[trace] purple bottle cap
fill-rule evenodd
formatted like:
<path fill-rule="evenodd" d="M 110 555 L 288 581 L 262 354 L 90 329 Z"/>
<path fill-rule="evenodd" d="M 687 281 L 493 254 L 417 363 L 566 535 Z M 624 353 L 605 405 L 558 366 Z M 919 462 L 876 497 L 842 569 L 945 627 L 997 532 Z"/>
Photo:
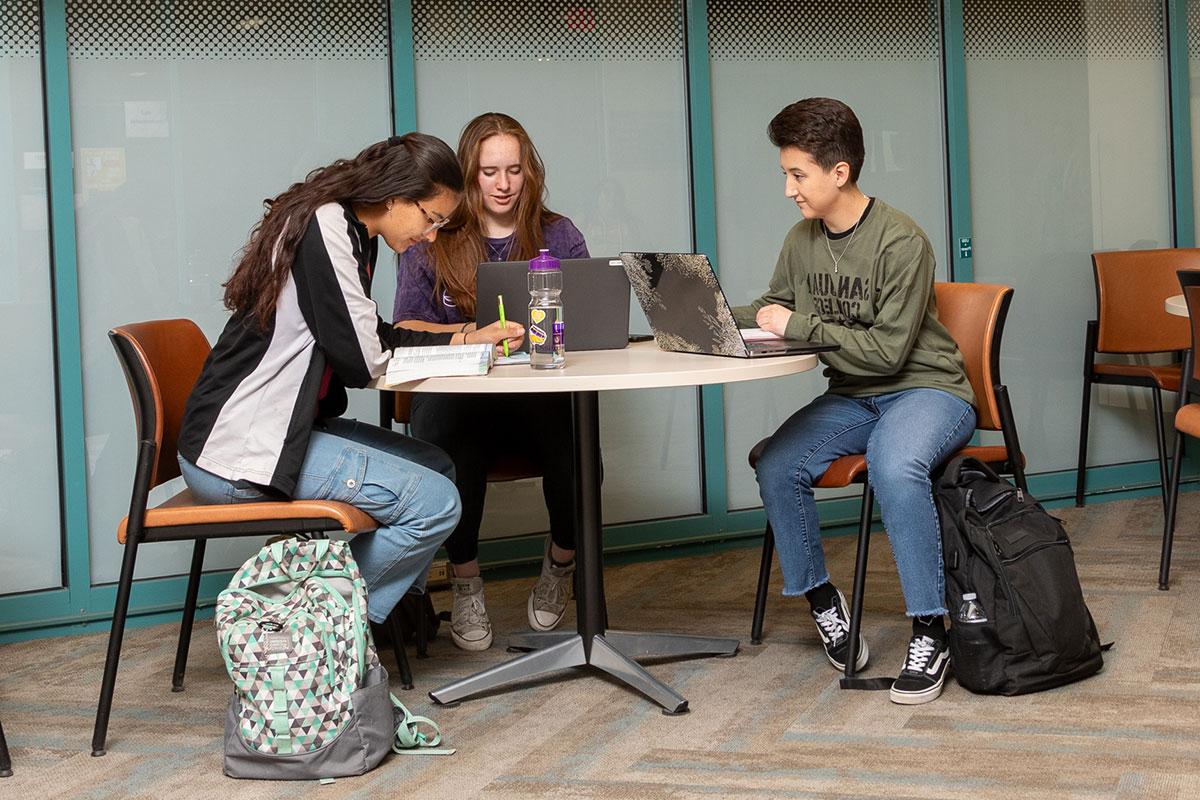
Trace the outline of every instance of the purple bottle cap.
<path fill-rule="evenodd" d="M 544 248 L 539 250 L 539 255 L 529 261 L 529 267 L 530 271 L 539 271 L 560 270 L 560 260 L 549 254 L 549 250 Z"/>

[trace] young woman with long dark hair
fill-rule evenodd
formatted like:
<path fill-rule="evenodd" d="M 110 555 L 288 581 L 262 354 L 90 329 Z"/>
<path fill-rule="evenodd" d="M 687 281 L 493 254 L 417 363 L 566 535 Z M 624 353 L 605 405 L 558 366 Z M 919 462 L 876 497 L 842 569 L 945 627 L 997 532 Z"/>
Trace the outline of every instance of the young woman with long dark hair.
<path fill-rule="evenodd" d="M 452 639 L 461 649 L 482 650 L 490 646 L 493 636 L 485 605 L 477 557 L 488 464 L 494 454 L 510 449 L 521 450 L 541 463 L 551 532 L 539 578 L 526 604 L 529 626 L 544 631 L 558 627 L 567 608 L 574 565 L 574 476 L 569 395 L 558 393 L 542 395 L 438 395 L 422 393 L 412 398 L 412 435 L 442 447 L 453 459 L 463 506 L 462 518 L 446 542 L 453 573 Z M 508 115 L 491 112 L 469 121 L 461 135 L 457 154 L 466 178 L 464 199 L 437 240 L 405 251 L 399 258 L 394 318 L 398 325 L 424 332 L 469 332 L 474 329 L 476 268 L 482 262 L 529 260 L 545 247 L 557 258 L 588 257 L 584 237 L 568 218 L 550 211 L 545 204 L 545 168 L 531 140 L 521 124 Z"/>
<path fill-rule="evenodd" d="M 422 582 L 435 551 L 456 524 L 461 510 L 449 458 L 435 447 L 371 425 L 340 418 L 346 407 L 346 387 L 363 387 L 384 373 L 394 348 L 426 344 L 519 342 L 523 330 L 515 323 L 455 334 L 401 331 L 380 320 L 370 293 L 379 236 L 396 251 L 433 239 L 458 204 L 463 186 L 462 173 L 449 146 L 434 137 L 412 133 L 373 144 L 354 157 L 319 168 L 266 204 L 225 290 L 225 304 L 232 313 L 188 400 L 178 446 L 181 469 L 188 487 L 205 503 L 251 502 L 267 498 L 326 499 L 348 502 L 372 516 L 380 524 L 376 532 L 354 536 L 349 544 L 368 586 L 368 617 L 379 624 L 414 583 Z"/>

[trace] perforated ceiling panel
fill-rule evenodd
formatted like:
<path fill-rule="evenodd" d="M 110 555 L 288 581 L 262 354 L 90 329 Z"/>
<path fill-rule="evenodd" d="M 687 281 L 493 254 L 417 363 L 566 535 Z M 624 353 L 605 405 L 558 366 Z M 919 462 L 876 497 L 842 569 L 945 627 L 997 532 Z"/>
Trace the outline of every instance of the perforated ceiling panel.
<path fill-rule="evenodd" d="M 937 3 L 929 0 L 809 0 L 805 2 L 790 0 L 711 0 L 708 4 L 709 55 L 714 60 L 901 60 L 937 58 L 939 49 L 939 26 Z"/>
<path fill-rule="evenodd" d="M 460 0 L 412 0 L 415 56 L 422 60 L 590 60 L 680 60 L 684 53 L 682 3 L 675 0 L 528 0 L 524 2 L 464 2 Z"/>
<path fill-rule="evenodd" d="M 176 0 L 172 2 L 139 2 L 135 0 L 67 0 L 68 46 L 72 59 L 325 60 L 375 60 L 387 57 L 389 47 L 386 0 Z"/>
<path fill-rule="evenodd" d="M 1162 59 L 1165 53 L 1165 33 L 1162 3 L 1157 0 L 964 0 L 964 40 L 966 57 L 976 59 L 1061 59 L 1084 58 L 1109 59 Z"/>
<path fill-rule="evenodd" d="M 0 57 L 40 57 L 39 1 L 35 0 L 0 0 Z"/>

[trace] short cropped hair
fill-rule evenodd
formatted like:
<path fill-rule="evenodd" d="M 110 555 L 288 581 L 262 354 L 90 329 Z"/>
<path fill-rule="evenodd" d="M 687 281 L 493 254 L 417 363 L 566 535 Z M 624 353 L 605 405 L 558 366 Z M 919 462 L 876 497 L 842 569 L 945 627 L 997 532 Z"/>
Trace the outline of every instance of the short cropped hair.
<path fill-rule="evenodd" d="M 865 152 L 862 129 L 858 119 L 848 105 L 836 99 L 816 97 L 803 99 L 788 105 L 771 120 L 768 131 L 771 142 L 778 148 L 794 147 L 806 153 L 826 171 L 843 160 L 850 166 L 850 181 L 857 183 L 865 157 Z"/>

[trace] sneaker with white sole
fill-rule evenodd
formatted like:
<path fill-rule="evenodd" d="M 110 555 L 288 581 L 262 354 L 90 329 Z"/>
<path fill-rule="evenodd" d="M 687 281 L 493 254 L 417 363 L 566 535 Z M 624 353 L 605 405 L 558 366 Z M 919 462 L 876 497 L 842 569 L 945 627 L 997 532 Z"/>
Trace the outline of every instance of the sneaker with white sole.
<path fill-rule="evenodd" d="M 924 635 L 914 635 L 908 644 L 908 653 L 899 676 L 892 686 L 890 692 L 891 701 L 898 704 L 913 705 L 931 702 L 941 694 L 950 663 L 950 654 L 947 641 Z"/>
<path fill-rule="evenodd" d="M 837 594 L 835 606 L 827 609 L 812 608 L 811 613 L 815 622 L 829 661 L 837 670 L 844 671 L 849 647 L 849 639 L 850 615 L 847 609 L 845 598 L 840 590 L 835 590 Z M 869 660 L 869 649 L 866 641 L 860 632 L 855 667 L 856 672 L 864 668 Z"/>
<path fill-rule="evenodd" d="M 564 566 L 556 566 L 551 560 L 548 544 L 543 560 L 541 573 L 529 596 L 527 603 L 527 616 L 530 627 L 538 631 L 552 631 L 561 623 L 571 596 L 575 564 L 574 560 Z"/>
<path fill-rule="evenodd" d="M 461 649 L 472 651 L 481 651 L 489 648 L 493 640 L 492 627 L 485 607 L 482 578 L 477 576 L 472 578 L 451 577 L 450 581 L 453 593 L 453 604 L 451 614 L 451 636 L 453 643 Z"/>

